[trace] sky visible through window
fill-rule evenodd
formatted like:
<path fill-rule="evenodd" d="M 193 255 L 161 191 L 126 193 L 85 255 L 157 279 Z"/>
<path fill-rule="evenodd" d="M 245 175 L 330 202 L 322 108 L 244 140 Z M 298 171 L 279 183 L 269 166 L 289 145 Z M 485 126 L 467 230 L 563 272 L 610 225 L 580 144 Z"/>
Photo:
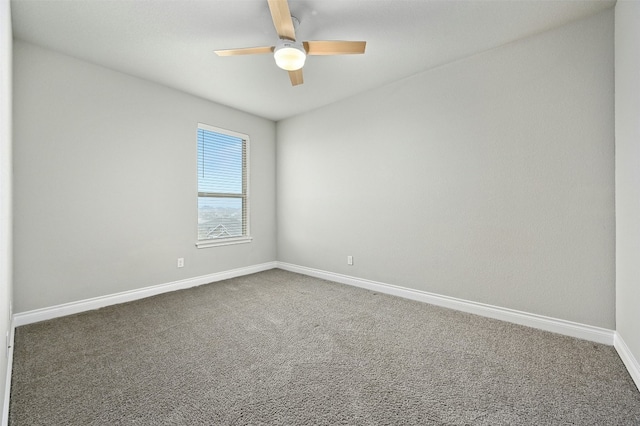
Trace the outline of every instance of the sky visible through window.
<path fill-rule="evenodd" d="M 199 128 L 198 133 L 198 191 L 200 195 L 198 199 L 198 239 L 202 240 L 243 236 L 243 205 L 243 139 Z M 207 192 L 207 196 L 202 195 Z"/>

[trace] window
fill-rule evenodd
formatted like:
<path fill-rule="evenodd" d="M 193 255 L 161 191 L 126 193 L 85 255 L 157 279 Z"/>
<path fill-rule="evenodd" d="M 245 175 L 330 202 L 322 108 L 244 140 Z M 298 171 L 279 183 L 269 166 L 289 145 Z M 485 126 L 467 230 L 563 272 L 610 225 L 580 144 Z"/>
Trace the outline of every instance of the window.
<path fill-rule="evenodd" d="M 198 123 L 198 146 L 198 238 L 197 247 L 201 248 L 205 247 L 250 242 L 249 221 L 248 167 L 249 147 L 249 137 L 246 135 Z"/>

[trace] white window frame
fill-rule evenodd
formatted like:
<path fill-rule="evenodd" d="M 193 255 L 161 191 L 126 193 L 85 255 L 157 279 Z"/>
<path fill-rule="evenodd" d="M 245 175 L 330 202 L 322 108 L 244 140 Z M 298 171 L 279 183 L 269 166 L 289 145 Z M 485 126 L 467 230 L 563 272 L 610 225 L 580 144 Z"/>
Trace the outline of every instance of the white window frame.
<path fill-rule="evenodd" d="M 244 211 L 245 209 L 243 228 L 245 231 L 243 236 L 235 237 L 202 240 L 198 239 L 196 243 L 196 248 L 204 248 L 222 246 L 246 243 L 250 243 L 252 240 L 250 229 L 250 139 L 249 135 L 217 127 L 202 123 L 198 123 L 197 130 L 204 130 L 242 139 L 245 144 L 244 164 L 245 176 L 243 184 L 244 192 Z M 210 194 L 207 196 L 217 196 L 228 197 L 228 194 Z M 197 191 L 196 204 L 198 203 L 198 199 L 203 193 Z M 198 160 L 199 154 L 196 157 L 196 161 Z M 196 226 L 196 235 L 198 234 Z"/>

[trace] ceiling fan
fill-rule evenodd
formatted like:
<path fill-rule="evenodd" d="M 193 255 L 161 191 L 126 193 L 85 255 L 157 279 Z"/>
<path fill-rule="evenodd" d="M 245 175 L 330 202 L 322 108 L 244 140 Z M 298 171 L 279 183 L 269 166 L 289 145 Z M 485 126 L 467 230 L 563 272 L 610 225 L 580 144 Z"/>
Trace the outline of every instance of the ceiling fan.
<path fill-rule="evenodd" d="M 363 54 L 366 46 L 366 41 L 306 41 L 302 42 L 296 41 L 295 30 L 298 20 L 291 15 L 287 0 L 267 0 L 276 31 L 280 39 L 275 46 L 256 47 L 222 50 L 214 51 L 219 56 L 232 56 L 258 54 L 274 53 L 275 62 L 281 68 L 288 72 L 292 86 L 303 84 L 303 75 L 302 71 L 307 55 L 331 55 L 354 54 Z"/>

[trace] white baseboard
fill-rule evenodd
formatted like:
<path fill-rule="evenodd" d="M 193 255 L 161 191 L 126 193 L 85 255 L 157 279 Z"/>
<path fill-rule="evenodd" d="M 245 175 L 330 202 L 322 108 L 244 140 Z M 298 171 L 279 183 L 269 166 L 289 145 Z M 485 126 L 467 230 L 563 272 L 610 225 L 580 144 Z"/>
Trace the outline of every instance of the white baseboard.
<path fill-rule="evenodd" d="M 544 316 L 481 303 L 456 298 L 388 284 L 354 277 L 315 269 L 282 262 L 278 262 L 278 268 L 340 283 L 414 300 L 513 323 L 608 345 L 614 345 L 614 331 L 607 329 Z"/>
<path fill-rule="evenodd" d="M 276 268 L 278 262 L 270 262 L 201 276 L 143 288 L 63 304 L 14 314 L 13 319 L 15 327 L 60 317 L 136 300 L 164 293 L 193 287 L 245 275 Z"/>
<path fill-rule="evenodd" d="M 15 326 L 12 321 L 10 328 L 10 333 L 6 375 L 5 386 L 5 390 L 3 403 L 2 407 L 2 419 L 0 425 L 4 426 L 8 426 L 9 412 L 10 394 L 11 386 L 12 370 L 13 358 L 14 338 Z"/>
<path fill-rule="evenodd" d="M 634 356 L 631 351 L 628 347 L 623 339 L 617 331 L 614 338 L 614 346 L 620 357 L 630 374 L 636 386 L 640 391 L 640 363 Z"/>

